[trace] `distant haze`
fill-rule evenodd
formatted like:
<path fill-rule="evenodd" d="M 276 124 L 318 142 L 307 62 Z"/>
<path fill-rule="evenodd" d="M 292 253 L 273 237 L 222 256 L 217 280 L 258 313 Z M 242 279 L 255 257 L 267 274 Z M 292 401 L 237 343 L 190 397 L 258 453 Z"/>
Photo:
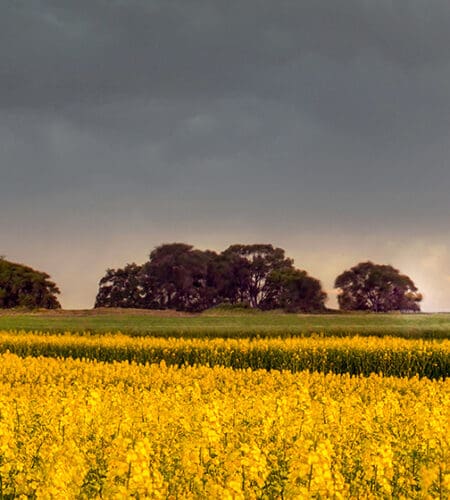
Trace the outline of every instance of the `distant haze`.
<path fill-rule="evenodd" d="M 61 302 L 65 308 L 92 308 L 98 283 L 106 268 L 144 262 L 155 245 L 182 241 L 203 249 L 221 250 L 233 243 L 269 243 L 284 248 L 296 265 L 321 280 L 330 297 L 328 305 L 335 306 L 333 283 L 338 273 L 365 259 L 393 265 L 411 277 L 424 295 L 424 311 L 450 311 L 450 29 L 450 3 L 446 0 L 347 0 L 343 2 L 272 0 L 110 0 L 4 0 L 0 7 L 0 255 L 50 273 L 62 290 Z"/>

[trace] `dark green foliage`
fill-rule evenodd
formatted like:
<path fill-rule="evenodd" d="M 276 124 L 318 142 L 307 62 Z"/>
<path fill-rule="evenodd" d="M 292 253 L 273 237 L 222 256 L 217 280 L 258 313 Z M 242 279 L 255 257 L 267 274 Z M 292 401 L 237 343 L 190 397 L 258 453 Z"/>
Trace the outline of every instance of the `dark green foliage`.
<path fill-rule="evenodd" d="M 354 310 L 378 312 L 401 311 L 409 311 L 416 312 L 420 311 L 419 303 L 422 299 L 422 295 L 417 292 L 417 288 L 409 276 L 400 274 L 398 270 L 389 265 L 378 265 L 369 261 L 361 263 L 344 272 L 336 278 L 335 287 L 341 290 L 338 296 L 340 308 L 344 310 Z"/>
<path fill-rule="evenodd" d="M 210 251 L 202 251 L 183 243 L 162 244 L 151 252 L 149 261 L 141 266 L 134 264 L 128 265 L 123 269 L 109 269 L 100 282 L 95 307 L 127 307 L 153 309 L 171 309 L 190 312 L 199 312 L 221 303 L 249 305 L 253 308 L 266 309 L 284 308 L 289 311 L 323 311 L 326 295 L 321 291 L 320 282 L 308 276 L 305 271 L 294 270 L 292 259 L 286 258 L 284 250 L 268 244 L 240 245 L 233 245 L 220 254 Z"/>
<path fill-rule="evenodd" d="M 142 270 L 142 266 L 134 264 L 128 264 L 122 269 L 108 269 L 104 277 L 100 280 L 99 291 L 96 298 L 95 307 L 110 307 L 131 308 L 142 307 L 144 304 L 144 292 L 140 282 L 140 277 Z"/>
<path fill-rule="evenodd" d="M 289 268 L 279 270 L 275 270 L 270 273 L 267 279 L 266 286 L 267 292 L 266 297 L 262 304 L 262 309 L 273 309 L 279 307 L 283 308 L 286 312 L 323 312 L 325 308 L 326 293 L 322 289 L 320 282 L 316 279 L 309 276 L 305 271 Z"/>
<path fill-rule="evenodd" d="M 280 248 L 275 248 L 269 244 L 264 244 L 242 245 L 237 244 L 231 246 L 222 253 L 223 258 L 228 261 L 229 265 L 228 273 L 231 284 L 229 294 L 226 298 L 233 303 L 240 302 L 248 302 L 253 308 L 260 307 L 262 303 L 266 302 L 269 294 L 271 290 L 268 285 L 268 279 L 271 273 L 293 268 L 293 263 L 292 259 L 286 258 L 284 250 Z"/>
<path fill-rule="evenodd" d="M 140 284 L 145 292 L 144 307 L 155 309 L 173 309 L 192 312 L 204 310 L 212 305 L 215 295 L 210 283 L 209 273 L 211 264 L 217 254 L 209 251 L 205 252 L 195 249 L 190 245 L 179 243 L 160 245 L 150 255 L 150 260 L 142 268 Z"/>
<path fill-rule="evenodd" d="M 27 266 L 7 261 L 3 258 L 0 258 L 0 308 L 14 308 L 18 307 L 29 308 L 40 308 L 55 309 L 61 307 L 56 295 L 60 293 L 55 283 L 52 282 L 49 275 L 43 272 L 37 271 Z"/>

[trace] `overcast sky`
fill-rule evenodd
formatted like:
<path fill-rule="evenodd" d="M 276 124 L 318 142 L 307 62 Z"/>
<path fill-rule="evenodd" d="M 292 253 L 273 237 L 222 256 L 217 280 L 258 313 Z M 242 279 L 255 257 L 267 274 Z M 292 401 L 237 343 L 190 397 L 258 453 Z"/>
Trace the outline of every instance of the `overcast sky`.
<path fill-rule="evenodd" d="M 335 305 L 332 286 L 337 274 L 365 259 L 391 264 L 410 275 L 424 295 L 424 311 L 450 310 L 450 2 L 446 0 L 204 0 L 2 0 L 0 8 L 0 254 L 49 273 L 61 288 L 64 308 L 92 308 L 98 283 L 106 268 L 145 262 L 150 251 L 160 243 L 182 241 L 203 249 L 221 250 L 233 243 L 269 243 L 283 247 L 298 267 L 320 279 L 330 296 L 329 305 Z"/>

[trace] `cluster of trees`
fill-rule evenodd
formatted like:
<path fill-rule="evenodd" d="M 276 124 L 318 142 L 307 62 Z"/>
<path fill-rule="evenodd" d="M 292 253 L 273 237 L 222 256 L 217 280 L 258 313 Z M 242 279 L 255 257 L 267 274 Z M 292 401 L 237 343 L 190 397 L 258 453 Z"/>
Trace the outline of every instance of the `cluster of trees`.
<path fill-rule="evenodd" d="M 269 244 L 233 245 L 222 252 L 202 251 L 183 243 L 159 245 L 150 255 L 149 261 L 142 265 L 129 264 L 122 269 L 108 269 L 100 284 L 95 307 L 125 307 L 156 309 L 173 309 L 192 312 L 201 311 L 222 303 L 238 304 L 265 310 L 281 308 L 291 312 L 319 312 L 325 310 L 326 294 L 323 290 L 320 281 L 293 266 L 293 260 L 285 256 L 285 251 Z M 335 287 L 339 289 L 338 300 L 341 309 L 380 312 L 394 311 L 420 311 L 419 304 L 422 298 L 412 280 L 391 266 L 364 262 L 344 272 L 336 278 Z"/>
<path fill-rule="evenodd" d="M 39 308 L 56 309 L 61 307 L 57 297 L 60 292 L 58 288 L 54 282 L 50 281 L 50 276 L 43 272 L 37 271 L 27 266 L 7 261 L 7 260 L 0 256 L 0 308 L 14 308 L 18 307 L 31 308 Z"/>
<path fill-rule="evenodd" d="M 240 304 L 265 310 L 277 308 L 282 308 L 292 311 L 321 311 L 325 309 L 326 294 L 322 289 L 320 282 L 303 271 L 294 268 L 292 259 L 286 258 L 284 250 L 268 244 L 240 245 L 233 245 L 220 253 L 199 250 L 190 245 L 182 243 L 160 245 L 151 252 L 149 261 L 141 265 L 129 264 L 122 269 L 108 269 L 105 276 L 101 279 L 95 307 L 126 307 L 154 309 L 172 309 L 195 312 L 204 310 L 220 303 Z"/>
<path fill-rule="evenodd" d="M 148 309 L 173 309 L 182 311 L 197 312 L 225 303 L 266 310 L 281 309 L 291 312 L 318 312 L 325 311 L 326 294 L 323 290 L 320 281 L 293 266 L 293 260 L 285 256 L 285 251 L 269 244 L 233 245 L 220 253 L 195 249 L 192 245 L 181 243 L 160 245 L 152 251 L 147 262 L 142 265 L 129 264 L 119 269 L 109 269 L 100 281 L 95 307 L 143 308 Z M 347 310 L 382 312 L 395 311 L 420 311 L 422 296 L 411 279 L 391 266 L 375 264 L 369 261 L 360 263 L 339 275 L 335 281 L 340 309 Z M 24 265 L 10 262 L 0 256 L 0 308 L 13 308 L 17 307 L 54 309 L 61 307 L 57 297 L 59 290 L 48 274 Z"/>

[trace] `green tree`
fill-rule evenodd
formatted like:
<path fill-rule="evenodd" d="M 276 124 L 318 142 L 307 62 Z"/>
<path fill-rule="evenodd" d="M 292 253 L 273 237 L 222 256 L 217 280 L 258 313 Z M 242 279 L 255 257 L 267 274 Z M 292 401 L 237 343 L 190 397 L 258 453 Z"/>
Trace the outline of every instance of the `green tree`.
<path fill-rule="evenodd" d="M 265 300 L 262 304 L 263 308 L 267 309 L 282 308 L 288 312 L 320 312 L 325 310 L 325 302 L 327 295 L 322 289 L 320 281 L 308 275 L 306 271 L 296 269 L 286 268 L 284 269 L 272 271 L 269 275 L 266 282 L 267 292 L 267 296 Z"/>
<path fill-rule="evenodd" d="M 151 252 L 149 261 L 143 266 L 141 277 L 141 284 L 145 292 L 145 308 L 174 309 L 188 311 L 200 311 L 212 306 L 212 299 L 216 294 L 212 284 L 210 273 L 212 262 L 216 256 L 215 252 L 197 250 L 191 245 L 180 243 L 160 245 Z"/>
<path fill-rule="evenodd" d="M 98 293 L 96 297 L 95 308 L 104 307 L 141 308 L 144 304 L 145 292 L 142 287 L 140 282 L 141 278 L 142 266 L 133 263 L 127 264 L 124 268 L 114 269 L 108 269 L 104 277 L 100 280 Z"/>
<path fill-rule="evenodd" d="M 369 261 L 360 263 L 338 276 L 335 281 L 335 288 L 340 289 L 338 300 L 340 308 L 344 310 L 357 310 L 378 312 L 399 311 L 420 311 L 420 303 L 422 297 L 411 278 L 402 274 L 396 269 L 389 265 L 378 265 Z"/>
<path fill-rule="evenodd" d="M 28 266 L 16 263 L 10 262 L 3 258 L 0 258 L 0 308 L 7 308 L 23 307 L 32 308 L 41 308 L 54 309 L 62 307 L 56 297 L 60 292 L 55 283 L 50 280 L 50 276 L 47 273 L 38 271 Z"/>
<path fill-rule="evenodd" d="M 228 262 L 229 274 L 228 292 L 230 296 L 226 297 L 233 303 L 240 302 L 247 302 L 255 309 L 265 302 L 270 291 L 267 285 L 267 280 L 271 272 L 287 269 L 292 269 L 293 263 L 292 259 L 286 258 L 284 249 L 279 248 L 275 248 L 270 244 L 257 244 L 247 245 L 237 244 L 229 247 L 222 253 L 222 257 Z"/>

